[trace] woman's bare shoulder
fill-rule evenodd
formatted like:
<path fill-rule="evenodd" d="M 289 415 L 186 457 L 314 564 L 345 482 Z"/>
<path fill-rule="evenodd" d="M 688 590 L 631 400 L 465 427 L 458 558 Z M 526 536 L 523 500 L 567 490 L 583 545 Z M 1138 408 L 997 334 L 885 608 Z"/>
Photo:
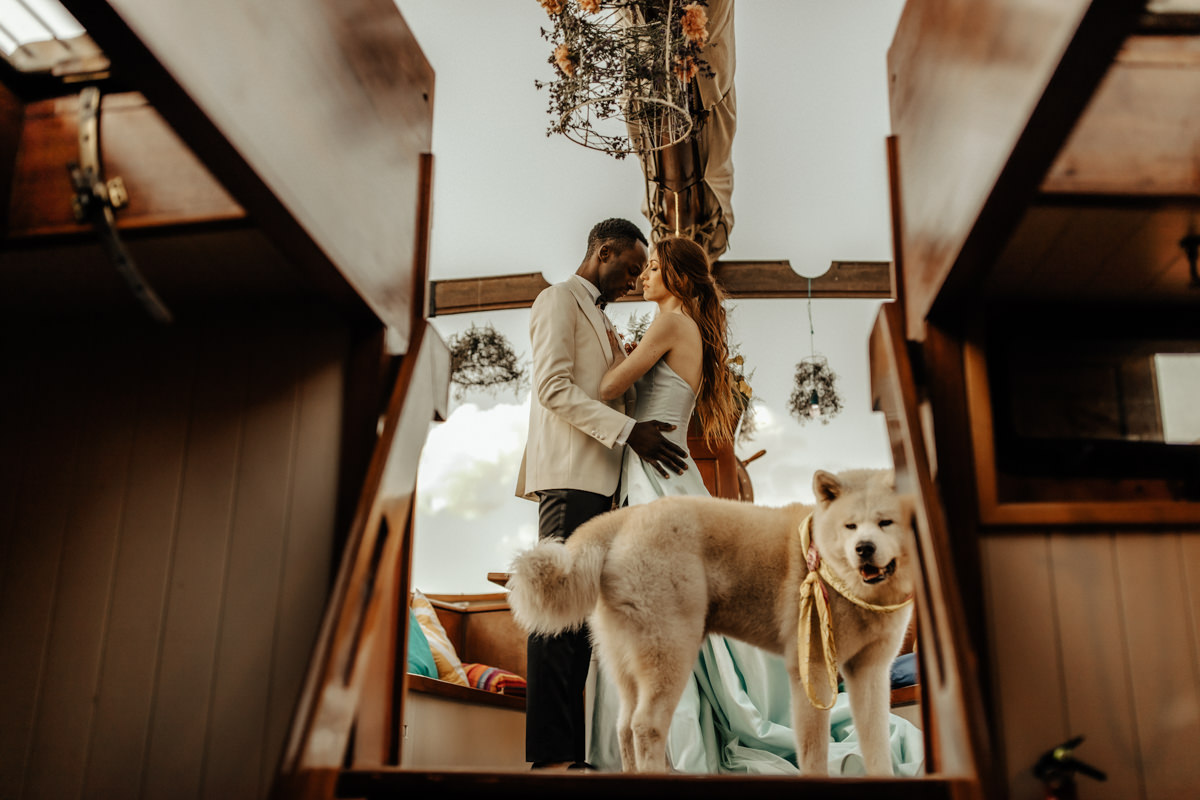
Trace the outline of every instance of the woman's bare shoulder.
<path fill-rule="evenodd" d="M 682 332 L 698 330 L 698 324 L 682 311 L 669 311 L 657 315 L 653 322 L 665 331 Z"/>

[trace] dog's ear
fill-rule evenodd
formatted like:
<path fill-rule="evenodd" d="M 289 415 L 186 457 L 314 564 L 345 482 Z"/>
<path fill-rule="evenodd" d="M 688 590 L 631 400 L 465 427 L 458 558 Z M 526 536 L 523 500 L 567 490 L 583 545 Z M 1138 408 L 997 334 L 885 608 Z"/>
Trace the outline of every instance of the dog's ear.
<path fill-rule="evenodd" d="M 813 479 L 813 491 L 819 503 L 823 505 L 833 501 L 842 493 L 842 486 L 836 475 L 823 470 L 816 470 Z"/>

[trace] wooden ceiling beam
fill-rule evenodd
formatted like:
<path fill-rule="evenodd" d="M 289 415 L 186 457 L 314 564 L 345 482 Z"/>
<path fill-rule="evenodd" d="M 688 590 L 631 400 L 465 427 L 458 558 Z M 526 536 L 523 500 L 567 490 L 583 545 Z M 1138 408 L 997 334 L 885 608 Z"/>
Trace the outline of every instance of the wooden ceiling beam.
<path fill-rule="evenodd" d="M 540 272 L 465 279 L 431 281 L 428 314 L 432 317 L 454 314 L 529 307 L 540 291 L 550 285 Z M 737 299 L 758 298 L 805 298 L 809 291 L 809 280 L 795 273 L 787 260 L 776 261 L 718 261 L 714 266 L 714 274 L 730 297 Z M 883 299 L 895 297 L 890 262 L 852 262 L 834 261 L 828 271 L 810 281 L 813 298 L 838 298 Z M 620 301 L 629 303 L 641 299 L 637 290 Z"/>

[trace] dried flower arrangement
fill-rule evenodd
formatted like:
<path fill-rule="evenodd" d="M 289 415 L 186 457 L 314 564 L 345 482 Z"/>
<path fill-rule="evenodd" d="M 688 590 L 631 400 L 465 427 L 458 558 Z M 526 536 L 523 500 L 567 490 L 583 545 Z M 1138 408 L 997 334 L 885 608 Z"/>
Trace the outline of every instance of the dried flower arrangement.
<path fill-rule="evenodd" d="M 689 112 L 690 83 L 697 76 L 714 74 L 700 54 L 708 38 L 706 0 L 696 0 L 685 5 L 677 0 L 537 0 L 553 22 L 551 29 L 541 28 L 541 36 L 554 46 L 548 61 L 556 70 L 554 80 L 534 82 L 537 89 L 549 89 L 549 111 L 552 121 L 546 135 L 558 133 L 582 145 L 621 158 L 632 152 L 651 152 L 681 141 L 698 129 L 702 121 Z"/>
<path fill-rule="evenodd" d="M 528 382 L 528 371 L 521 364 L 509 341 L 490 324 L 480 327 L 473 324 L 465 331 L 451 337 L 447 343 L 451 356 L 451 380 L 455 385 L 455 397 L 461 399 L 467 390 L 480 390 L 493 393 L 501 386 L 510 385 L 517 394 Z"/>
<path fill-rule="evenodd" d="M 788 402 L 788 409 L 802 425 L 818 418 L 825 425 L 842 410 L 843 405 L 836 389 L 836 375 L 830 368 L 824 356 L 814 355 L 803 359 L 797 364 L 793 389 Z"/>

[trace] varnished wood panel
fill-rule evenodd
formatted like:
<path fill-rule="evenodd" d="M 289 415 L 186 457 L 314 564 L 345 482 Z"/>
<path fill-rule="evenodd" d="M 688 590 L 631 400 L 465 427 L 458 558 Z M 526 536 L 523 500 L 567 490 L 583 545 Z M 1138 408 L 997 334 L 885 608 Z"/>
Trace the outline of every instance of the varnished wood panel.
<path fill-rule="evenodd" d="M 98 688 L 83 791 L 85 797 L 137 797 L 144 769 L 153 696 L 149 689 L 154 685 L 161 627 L 165 606 L 173 533 L 177 524 L 190 410 L 196 342 L 188 342 L 173 350 L 164 342 L 149 343 L 144 352 L 143 377 L 136 406 L 137 418 L 129 469 L 129 493 L 122 522 L 106 622 L 107 632 Z"/>
<path fill-rule="evenodd" d="M 139 93 L 122 93 L 102 97 L 99 113 L 101 161 L 105 179 L 122 178 L 129 196 L 129 205 L 115 212 L 121 229 L 245 218 L 246 214 Z M 78 140 L 79 97 L 73 96 L 28 105 L 21 140 L 21 156 L 12 185 L 12 209 L 6 231 L 11 238 L 88 231 L 90 227 L 76 223 L 72 209 L 73 190 L 67 171 L 67 163 L 81 161 Z"/>
<path fill-rule="evenodd" d="M 130 231 L 124 238 L 127 249 L 142 273 L 183 325 L 228 315 L 231 305 L 255 306 L 266 311 L 307 298 L 324 305 L 314 288 L 263 234 L 244 222 L 205 228 Z M 77 319 L 86 315 L 104 315 L 109 323 L 118 318 L 133 322 L 144 319 L 146 315 L 104 251 L 97 237 L 86 235 L 52 240 L 29 240 L 0 249 L 0 312 L 7 320 L 15 316 L 39 326 L 57 318 Z"/>
<path fill-rule="evenodd" d="M 10 212 L 11 188 L 17 164 L 17 158 L 21 133 L 23 128 L 24 104 L 5 86 L 0 83 L 0 220 L 7 220 Z"/>
<path fill-rule="evenodd" d="M 926 446 L 928 435 L 922 429 L 915 376 L 903 331 L 903 313 L 899 304 L 883 304 L 869 338 L 872 404 L 886 419 L 899 493 L 912 497 L 915 542 L 922 578 L 915 597 L 922 691 L 922 715 L 926 746 L 926 768 L 929 773 L 962 776 L 974 782 L 963 798 L 981 796 L 993 769 L 976 663 L 979 655 L 972 649 L 957 576 L 950 531 Z"/>
<path fill-rule="evenodd" d="M 1200 39 L 1194 36 L 1133 36 L 1127 39 L 1045 178 L 1040 191 L 1051 194 L 1160 197 L 1200 195 L 1200 178 L 1195 169 L 1195 131 L 1200 121 Z"/>
<path fill-rule="evenodd" d="M 1187 595 L 1189 601 L 1187 609 L 1191 622 L 1190 636 L 1193 648 L 1193 662 L 1200 670 L 1200 533 L 1181 533 L 1181 559 L 1184 571 Z M 1196 678 L 1200 682 L 1200 675 Z"/>
<path fill-rule="evenodd" d="M 1200 778 L 1200 765 L 1187 752 L 1200 735 L 1200 636 L 1196 624 L 1195 582 L 1200 538 L 1193 532 L 1138 530 L 1082 535 L 1074 531 L 1050 531 L 1036 535 L 985 538 L 982 561 L 988 590 L 988 618 L 999 712 L 996 722 L 1005 743 L 1010 796 L 1033 796 L 1038 790 L 1027 770 L 1039 753 L 1071 736 L 1086 736 L 1075 756 L 1107 772 L 1110 779 L 1102 784 L 1082 779 L 1080 794 L 1099 800 L 1188 797 Z"/>
<path fill-rule="evenodd" d="M 200 354 L 193 402 L 195 406 L 188 439 L 178 523 L 174 535 L 166 611 L 161 635 L 143 791 L 147 799 L 199 794 L 203 773 L 220 618 L 220 607 L 229 548 L 230 527 L 236 496 L 236 480 L 229 466 L 238 462 L 243 442 L 242 423 L 247 378 L 244 348 L 238 346 L 235 331 L 215 333 L 210 349 Z"/>
<path fill-rule="evenodd" d="M 1048 537 L 1038 536 L 1015 539 L 984 539 L 982 553 L 992 665 L 994 702 L 997 713 L 1010 798 L 1039 795 L 1039 786 L 1029 771 L 1042 752 L 1065 741 L 1073 732 L 1069 730 L 1064 699 L 1062 663 L 1055 610 Z"/>
<path fill-rule="evenodd" d="M 267 323 L 228 322 L 207 328 L 160 331 L 61 331 L 38 340 L 9 335 L 0 349 L 0 386 L 21 389 L 0 391 L 0 442 L 17 444 L 0 452 L 0 472 L 18 477 L 2 533 L 6 548 L 0 587 L 0 738 L 0 794 L 6 797 L 177 797 L 229 791 L 220 796 L 263 797 L 269 784 L 328 587 L 337 468 L 345 331 L 338 323 L 309 314 L 289 319 L 286 314 Z"/>
<path fill-rule="evenodd" d="M 762 298 L 805 297 L 810 292 L 814 298 L 888 298 L 893 296 L 891 265 L 887 262 L 833 262 L 827 271 L 811 281 L 795 273 L 787 261 L 718 261 L 713 266 L 713 275 L 731 298 Z M 540 291 L 549 285 L 540 272 L 478 278 L 431 281 L 429 316 L 459 313 L 529 307 Z M 642 299 L 640 287 L 618 301 L 638 301 Z"/>
<path fill-rule="evenodd" d="M 1144 206 L 1128 203 L 1078 207 L 1041 204 L 1030 207 L 1003 251 L 988 281 L 988 294 L 994 299 L 1060 299 L 1075 302 L 1085 301 L 1155 303 L 1174 305 L 1200 305 L 1200 294 L 1190 288 L 1189 266 L 1179 242 L 1189 231 L 1194 213 L 1184 204 Z"/>
<path fill-rule="evenodd" d="M 412 326 L 414 238 L 420 154 L 430 150 L 434 74 L 394 3 L 389 0 L 311 0 L 246 4 L 237 0 L 219 0 L 201 5 L 183 0 L 111 0 L 105 4 L 67 0 L 65 4 L 124 74 L 137 76 L 140 90 L 269 236 L 331 296 L 353 306 L 348 287 L 406 341 Z"/>
<path fill-rule="evenodd" d="M 997 267 L 989 277 L 989 293 L 998 296 L 1025 296 L 1029 283 L 1045 265 L 1046 255 L 1062 237 L 1076 213 L 1074 209 L 1053 207 L 1035 207 L 1026 212 L 1016 230 L 1002 252 Z"/>
<path fill-rule="evenodd" d="M 237 491 L 230 524 L 227 562 L 224 574 L 208 729 L 204 747 L 205 759 L 201 798 L 252 797 L 262 794 L 260 783 L 268 697 L 261 689 L 270 685 L 270 647 L 280 609 L 278 605 L 293 466 L 294 430 L 297 418 L 297 387 L 292 380 L 297 355 L 285 331 L 267 331 L 250 347 L 245 411 L 236 469 Z"/>
<path fill-rule="evenodd" d="M 888 55 L 892 129 L 897 136 L 908 334 L 919 340 L 923 321 L 938 301 L 950 314 L 968 312 L 959 301 L 972 294 L 1020 218 L 1020 210 L 1030 199 L 1144 4 L 1131 0 L 1011 3 L 1000 0 L 909 0 Z"/>
<path fill-rule="evenodd" d="M 39 682 L 38 705 L 26 783 L 33 796 L 74 797 L 81 791 L 100 665 L 107 631 L 105 622 L 118 537 L 128 492 L 128 471 L 134 421 L 131 409 L 136 393 L 133 383 L 137 374 L 128 362 L 105 366 L 103 356 L 85 345 L 70 381 L 79 387 L 105 386 L 105 390 L 87 393 L 93 398 L 79 428 L 80 446 L 74 469 L 67 477 L 67 514 L 62 551 L 55 579 L 54 607 L 44 665 Z"/>
<path fill-rule="evenodd" d="M 386 745 L 377 708 L 361 716 L 359 706 L 367 681 L 379 677 L 377 659 L 392 657 L 397 640 L 405 643 L 408 617 L 399 613 L 398 598 L 407 596 L 411 542 L 409 526 L 420 453 L 435 412 L 445 408 L 449 383 L 449 349 L 427 322 L 420 321 L 411 347 L 402 359 L 333 588 L 327 604 L 288 735 L 275 788 L 276 792 L 320 793 L 330 769 L 342 764 L 356 719 L 366 722 L 372 764 Z M 373 684 L 375 702 L 390 702 L 397 719 L 403 715 L 403 696 L 379 697 L 378 684 Z M 403 687 L 403 671 L 393 685 Z"/>
<path fill-rule="evenodd" d="M 312 589 L 329 585 L 334 553 L 329 533 L 335 531 L 337 484 L 330 480 L 330 466 L 338 463 L 341 446 L 340 430 L 328 421 L 342 417 L 344 367 L 348 338 L 309 331 L 296 334 L 296 347 L 313 355 L 312 366 L 303 370 L 299 391 L 295 441 L 294 474 L 289 500 L 288 533 L 280 586 L 279 613 L 276 617 L 264 757 L 261 764 L 260 787 L 269 787 L 277 769 L 288 727 L 303 682 L 304 666 L 312 652 L 327 594 Z"/>
<path fill-rule="evenodd" d="M 1125 651 L 1131 669 L 1131 691 L 1136 714 L 1141 770 L 1147 798 L 1183 797 L 1194 792 L 1200 780 L 1200 765 L 1195 757 L 1193 743 L 1200 740 L 1200 666 L 1195 661 L 1194 628 L 1181 610 L 1189 606 L 1180 535 L 1119 536 L 1116 545 L 1119 577 L 1114 587 L 1122 599 L 1122 623 L 1127 637 Z"/>
<path fill-rule="evenodd" d="M 1068 736 L 1086 735 L 1086 743 L 1079 748 L 1078 757 L 1088 763 L 1102 766 L 1109 778 L 1102 786 L 1082 778 L 1088 797 L 1121 799 L 1143 797 L 1140 775 L 1139 729 L 1128 661 L 1117 656 L 1124 652 L 1124 631 L 1118 622 L 1121 618 L 1121 593 L 1112 591 L 1120 567 L 1114 535 L 1050 535 L 1048 566 L 1053 576 L 1054 604 L 1052 611 L 1057 627 L 1064 682 L 1065 726 Z"/>
<path fill-rule="evenodd" d="M 19 468 L 18 491 L 10 529 L 4 535 L 12 543 L 8 546 L 3 593 L 0 597 L 0 649 L 0 691 L 4 691 L 4 702 L 0 702 L 0 795 L 20 797 L 26 782 L 42 672 L 45 668 L 60 563 L 71 497 L 69 479 L 75 467 L 83 415 L 75 413 L 73 365 L 60 360 L 38 365 L 41 379 L 27 396 L 27 405 L 2 422 L 28 426 L 31 446 Z M 16 359 L 30 369 L 34 360 Z"/>
<path fill-rule="evenodd" d="M 1120 251 L 1148 219 L 1149 213 L 1145 211 L 1099 208 L 1083 214 L 1073 214 L 1066 231 L 1051 244 L 1034 270 L 1027 276 L 1019 290 L 1021 296 L 1072 298 L 1087 295 L 1098 273 L 1115 252 Z M 1132 270 L 1126 263 L 1126 269 Z"/>

